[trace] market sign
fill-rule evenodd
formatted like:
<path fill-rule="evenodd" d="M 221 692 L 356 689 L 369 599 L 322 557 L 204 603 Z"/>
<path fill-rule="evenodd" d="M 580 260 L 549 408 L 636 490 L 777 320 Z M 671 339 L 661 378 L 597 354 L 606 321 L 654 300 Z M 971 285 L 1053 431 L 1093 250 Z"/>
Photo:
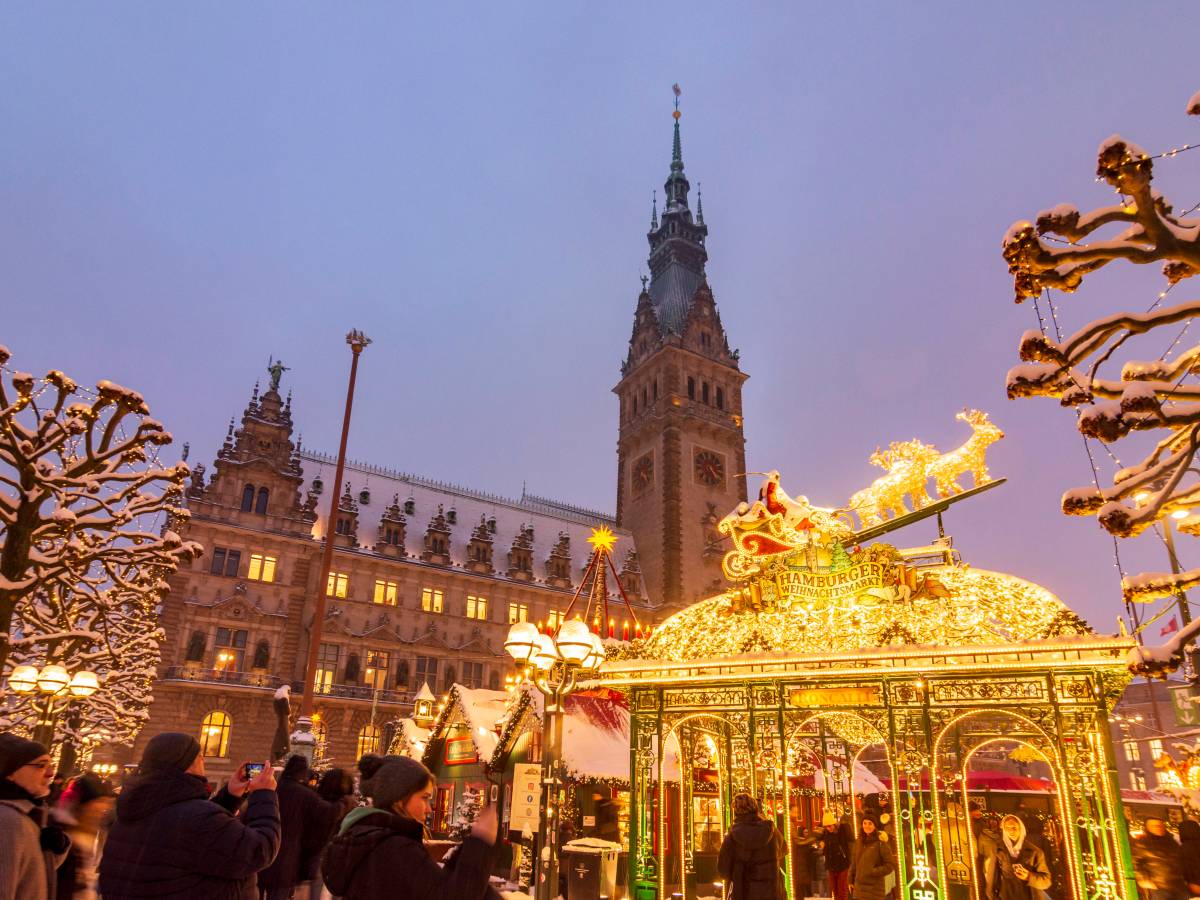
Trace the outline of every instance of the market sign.
<path fill-rule="evenodd" d="M 1197 698 L 1192 692 L 1190 685 L 1170 688 L 1170 692 L 1173 710 L 1177 724 L 1183 726 L 1193 726 L 1200 725 L 1200 705 L 1193 701 Z"/>
<path fill-rule="evenodd" d="M 510 830 L 532 834 L 537 832 L 540 822 L 541 787 L 541 764 L 515 764 L 514 768 L 508 820 Z"/>
<path fill-rule="evenodd" d="M 478 755 L 473 741 L 470 737 L 448 738 L 445 743 L 444 761 L 446 765 L 464 765 L 478 762 Z"/>
<path fill-rule="evenodd" d="M 898 582 L 897 565 L 880 562 L 864 562 L 840 571 L 824 573 L 809 571 L 788 570 L 776 574 L 776 580 L 781 598 L 785 600 L 827 600 L 856 595 L 893 586 Z"/>
<path fill-rule="evenodd" d="M 883 706 L 881 688 L 876 685 L 854 686 L 797 688 L 790 689 L 788 695 L 789 703 L 792 707 L 805 708 Z"/>

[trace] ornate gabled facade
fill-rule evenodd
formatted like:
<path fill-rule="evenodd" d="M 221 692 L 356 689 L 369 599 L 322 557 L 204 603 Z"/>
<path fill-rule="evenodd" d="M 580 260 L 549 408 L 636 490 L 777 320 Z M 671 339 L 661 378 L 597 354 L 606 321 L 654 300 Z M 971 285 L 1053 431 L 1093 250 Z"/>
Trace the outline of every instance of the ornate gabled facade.
<path fill-rule="evenodd" d="M 619 398 L 617 521 L 634 534 L 648 594 L 670 610 L 712 593 L 723 581 L 719 562 L 725 548 L 716 530 L 717 514 L 746 499 L 744 438 L 742 420 L 742 385 L 748 376 L 740 370 L 736 351 L 731 351 L 705 271 L 707 229 L 698 197 L 695 217 L 688 204 L 690 185 L 684 173 L 678 113 L 676 109 L 672 160 L 665 188 L 666 206 L 660 219 L 655 207 L 648 236 L 650 278 L 638 298 L 628 352 L 615 393 Z"/>
<path fill-rule="evenodd" d="M 199 735 L 212 777 L 224 777 L 243 759 L 261 759 L 269 752 L 274 726 L 272 693 L 285 683 L 300 694 L 317 590 L 326 591 L 327 609 L 317 670 L 319 759 L 349 766 L 364 752 L 389 746 L 385 725 L 406 712 L 423 683 L 442 693 L 455 683 L 471 688 L 499 688 L 513 666 L 502 645 L 511 621 L 549 622 L 562 615 L 583 578 L 582 564 L 572 560 L 570 545 L 582 546 L 594 526 L 616 526 L 610 516 L 527 495 L 513 500 L 359 463 L 349 463 L 342 484 L 332 484 L 333 460 L 293 444 L 292 401 L 282 399 L 274 385 L 260 396 L 257 386 L 237 428 L 232 423 L 209 478 L 199 465 L 186 496 L 192 514 L 187 535 L 205 545 L 205 555 L 174 574 L 161 616 L 166 638 L 149 721 L 136 746 L 119 761 L 136 760 L 146 739 L 164 729 Z M 627 563 L 621 579 L 635 605 L 647 606 L 638 571 Z M 327 584 L 318 585 L 323 537 L 331 532 L 336 550 Z M 325 520 L 329 490 L 338 490 L 338 510 L 331 530 Z M 631 534 L 618 530 L 624 548 L 633 551 Z"/>

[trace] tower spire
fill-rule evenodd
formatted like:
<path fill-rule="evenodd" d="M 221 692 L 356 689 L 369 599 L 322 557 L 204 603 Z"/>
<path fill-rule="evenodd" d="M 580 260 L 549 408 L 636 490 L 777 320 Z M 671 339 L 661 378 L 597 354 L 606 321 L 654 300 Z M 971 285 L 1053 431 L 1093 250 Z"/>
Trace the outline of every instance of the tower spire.
<path fill-rule="evenodd" d="M 656 190 L 652 192 L 652 207 L 651 232 L 657 231 L 658 227 L 657 201 L 656 194 Z"/>
<path fill-rule="evenodd" d="M 702 204 L 702 195 L 700 182 L 698 182 L 697 189 L 697 210 L 696 221 L 698 225 L 704 225 L 704 220 Z"/>

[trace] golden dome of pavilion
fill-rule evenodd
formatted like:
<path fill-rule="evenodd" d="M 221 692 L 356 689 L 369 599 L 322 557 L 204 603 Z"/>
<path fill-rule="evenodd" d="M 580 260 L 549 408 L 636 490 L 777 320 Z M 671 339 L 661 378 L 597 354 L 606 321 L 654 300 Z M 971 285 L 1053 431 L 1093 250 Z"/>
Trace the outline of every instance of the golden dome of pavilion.
<path fill-rule="evenodd" d="M 779 596 L 749 596 L 742 587 L 701 601 L 670 616 L 636 651 L 641 658 L 679 662 L 765 652 L 801 655 L 851 652 L 895 645 L 995 646 L 1089 632 L 1086 625 L 1049 590 L 1016 576 L 958 565 L 941 565 L 907 570 L 914 573 L 908 590 L 860 593 L 824 599 L 816 595 L 800 599 L 781 591 Z"/>

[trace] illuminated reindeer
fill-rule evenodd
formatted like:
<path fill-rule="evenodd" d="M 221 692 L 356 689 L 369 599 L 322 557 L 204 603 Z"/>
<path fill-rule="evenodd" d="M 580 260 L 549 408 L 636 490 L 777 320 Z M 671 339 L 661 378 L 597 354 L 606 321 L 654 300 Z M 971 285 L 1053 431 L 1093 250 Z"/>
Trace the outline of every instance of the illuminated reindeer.
<path fill-rule="evenodd" d="M 929 464 L 939 455 L 935 447 L 914 440 L 909 442 L 894 443 L 885 451 L 878 449 L 870 456 L 870 462 L 888 470 L 886 474 L 877 479 L 868 487 L 852 496 L 847 508 L 858 516 L 862 530 L 887 520 L 910 512 L 904 498 L 906 494 L 911 495 L 916 509 L 929 502 L 925 486 Z"/>
<path fill-rule="evenodd" d="M 957 414 L 956 418 L 965 421 L 971 426 L 973 433 L 961 446 L 936 458 L 928 467 L 927 474 L 934 478 L 938 497 L 945 498 L 960 493 L 965 489 L 957 483 L 958 477 L 969 472 L 972 476 L 975 488 L 992 481 L 986 465 L 986 448 L 1004 437 L 1002 430 L 989 420 L 987 413 L 969 409 Z"/>

